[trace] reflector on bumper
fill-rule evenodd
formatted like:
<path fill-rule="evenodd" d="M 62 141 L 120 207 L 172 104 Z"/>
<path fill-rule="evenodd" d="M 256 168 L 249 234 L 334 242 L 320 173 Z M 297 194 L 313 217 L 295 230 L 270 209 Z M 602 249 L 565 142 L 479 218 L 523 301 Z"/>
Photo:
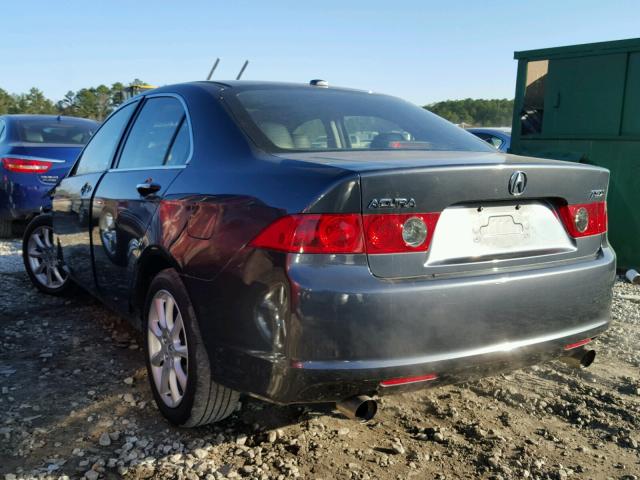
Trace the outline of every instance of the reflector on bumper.
<path fill-rule="evenodd" d="M 415 383 L 435 380 L 438 378 L 438 374 L 432 373 L 427 375 L 408 377 L 391 379 L 380 382 L 380 387 L 388 387 L 397 386 Z"/>

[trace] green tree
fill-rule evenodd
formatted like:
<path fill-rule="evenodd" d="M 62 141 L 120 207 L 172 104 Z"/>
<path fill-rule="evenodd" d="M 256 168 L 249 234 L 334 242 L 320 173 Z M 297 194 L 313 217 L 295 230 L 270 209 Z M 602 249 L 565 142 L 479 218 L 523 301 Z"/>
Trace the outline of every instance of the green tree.
<path fill-rule="evenodd" d="M 111 105 L 115 108 L 119 106 L 124 100 L 124 93 L 123 91 L 125 87 L 123 83 L 117 82 L 111 85 Z"/>
<path fill-rule="evenodd" d="M 0 89 L 0 113 L 60 114 L 103 120 L 125 100 L 124 91 L 127 87 L 146 84 L 141 79 L 135 79 L 127 85 L 121 82 L 114 83 L 109 87 L 105 85 L 100 85 L 96 87 L 83 88 L 77 91 L 68 91 L 64 98 L 55 103 L 45 97 L 43 93 L 36 88 L 32 88 L 28 93 L 11 95 L 4 90 Z"/>
<path fill-rule="evenodd" d="M 81 89 L 76 92 L 71 91 L 66 94 L 64 98 L 56 104 L 59 112 L 66 115 L 71 115 L 103 120 L 116 108 L 125 100 L 124 91 L 126 87 L 122 82 L 115 82 L 110 88 L 103 84 L 96 87 L 85 88 Z M 136 79 L 128 86 L 144 84 L 141 80 Z"/>
<path fill-rule="evenodd" d="M 76 94 L 72 91 L 68 91 L 64 98 L 57 102 L 56 107 L 59 113 L 66 115 L 73 116 L 77 114 L 76 98 Z"/>
<path fill-rule="evenodd" d="M 2 89 L 0 89 L 0 114 L 6 114 L 13 110 L 14 104 L 14 99 L 9 93 Z"/>
<path fill-rule="evenodd" d="M 459 124 L 463 123 L 472 126 L 511 126 L 513 107 L 513 100 L 505 99 L 472 99 L 468 98 L 461 100 L 448 100 L 427 105 L 424 108 L 454 123 Z"/>
<path fill-rule="evenodd" d="M 50 114 L 58 113 L 53 102 L 45 97 L 42 91 L 34 87 L 27 93 L 13 96 L 14 102 L 8 113 Z"/>
<path fill-rule="evenodd" d="M 99 120 L 103 120 L 112 110 L 111 94 L 111 89 L 103 84 L 97 87 L 83 88 L 76 92 L 68 92 L 63 100 L 57 103 L 59 111 L 66 115 L 72 115 Z"/>

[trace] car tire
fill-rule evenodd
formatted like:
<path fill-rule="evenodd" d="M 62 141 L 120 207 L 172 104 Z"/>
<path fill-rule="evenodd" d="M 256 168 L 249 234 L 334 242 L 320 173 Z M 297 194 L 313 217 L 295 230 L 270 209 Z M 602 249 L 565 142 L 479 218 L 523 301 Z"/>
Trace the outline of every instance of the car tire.
<path fill-rule="evenodd" d="M 13 222 L 10 220 L 0 220 L 0 238 L 5 239 L 14 237 L 13 236 Z"/>
<path fill-rule="evenodd" d="M 67 295 L 73 291 L 75 286 L 65 269 L 60 248 L 55 243 L 51 215 L 44 214 L 36 217 L 28 224 L 23 235 L 22 254 L 24 266 L 31 281 L 38 290 L 51 295 Z"/>
<path fill-rule="evenodd" d="M 195 313 L 185 287 L 178 273 L 173 269 L 165 269 L 155 276 L 149 287 L 142 320 L 146 365 L 152 392 L 157 405 L 162 414 L 173 424 L 184 427 L 194 427 L 220 421 L 233 413 L 239 403 L 239 393 L 217 383 L 212 380 L 209 358 L 200 333 Z"/>

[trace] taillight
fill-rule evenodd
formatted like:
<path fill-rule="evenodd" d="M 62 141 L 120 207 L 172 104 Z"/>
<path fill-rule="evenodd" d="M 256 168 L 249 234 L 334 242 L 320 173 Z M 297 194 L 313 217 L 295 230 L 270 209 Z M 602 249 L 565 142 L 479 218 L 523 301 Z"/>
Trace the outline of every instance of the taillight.
<path fill-rule="evenodd" d="M 593 202 L 595 203 L 567 205 L 560 207 L 559 214 L 567 230 L 572 237 L 576 238 L 605 233 L 607 230 L 607 217 L 606 202 Z"/>
<path fill-rule="evenodd" d="M 362 253 L 364 249 L 362 230 L 362 220 L 360 214 L 301 214 L 286 216 L 278 219 L 264 230 L 251 242 L 251 246 L 294 253 Z"/>
<path fill-rule="evenodd" d="M 6 157 L 2 159 L 2 164 L 5 169 L 12 172 L 23 173 L 44 173 L 51 169 L 52 163 L 48 161 L 27 159 L 21 158 Z"/>
<path fill-rule="evenodd" d="M 250 244 L 255 247 L 294 253 L 366 253 L 373 254 L 424 251 L 428 249 L 439 214 L 379 214 L 374 215 L 344 214 L 303 214 L 281 217 L 260 233 Z"/>
<path fill-rule="evenodd" d="M 439 215 L 438 213 L 412 214 L 385 214 L 363 215 L 365 238 L 367 253 L 373 254 L 390 253 L 399 253 L 417 251 L 426 251 L 429 247 Z"/>

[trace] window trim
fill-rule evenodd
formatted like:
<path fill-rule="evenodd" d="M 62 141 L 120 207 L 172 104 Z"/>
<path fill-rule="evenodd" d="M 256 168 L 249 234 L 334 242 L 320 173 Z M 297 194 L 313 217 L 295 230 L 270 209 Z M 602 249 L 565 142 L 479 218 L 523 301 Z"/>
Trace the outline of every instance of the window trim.
<path fill-rule="evenodd" d="M 180 169 L 185 168 L 192 160 L 194 149 L 193 133 L 190 113 L 186 103 L 180 95 L 168 92 L 166 93 L 158 93 L 145 95 L 127 127 L 116 152 L 114 159 L 108 172 L 118 172 L 165 169 Z M 182 165 L 161 165 L 142 167 L 138 167 L 118 168 L 121 158 L 122 151 L 128 140 L 133 127 L 145 105 L 149 99 L 157 98 L 168 97 L 177 99 L 182 105 L 184 112 L 184 119 L 186 119 L 189 131 L 190 147 L 187 159 Z M 175 133 L 170 142 L 169 149 L 172 146 L 175 139 Z"/>
<path fill-rule="evenodd" d="M 140 99 L 136 98 L 122 104 L 107 117 L 99 126 L 90 139 L 83 147 L 76 160 L 68 173 L 67 177 L 77 177 L 85 175 L 90 175 L 98 173 L 103 173 L 110 170 L 112 168 L 114 160 L 118 154 L 122 144 L 124 133 L 126 133 L 130 127 L 133 118 L 137 116 L 141 103 Z M 85 150 L 92 140 L 100 131 L 107 122 L 118 112 L 125 107 L 133 104 L 137 104 L 128 120 L 124 130 L 119 139 L 113 156 L 106 169 L 99 171 L 82 173 L 78 175 L 76 174 L 77 168 L 84 155 Z"/>

